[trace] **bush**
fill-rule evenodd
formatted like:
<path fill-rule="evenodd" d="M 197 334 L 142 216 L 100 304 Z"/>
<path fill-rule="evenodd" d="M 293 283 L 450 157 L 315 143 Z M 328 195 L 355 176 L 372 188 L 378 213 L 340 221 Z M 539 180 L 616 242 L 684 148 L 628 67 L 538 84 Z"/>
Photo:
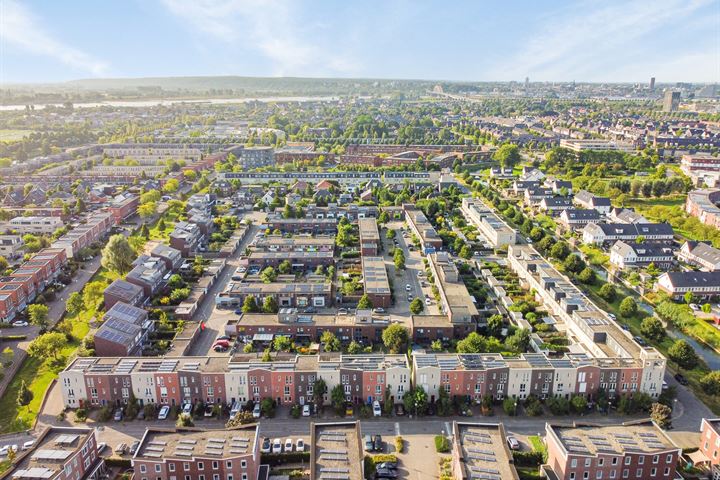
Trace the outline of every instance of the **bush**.
<path fill-rule="evenodd" d="M 402 453 L 404 448 L 404 441 L 402 437 L 398 435 L 395 439 L 395 448 L 397 453 Z"/>
<path fill-rule="evenodd" d="M 569 413 L 569 403 L 567 399 L 560 397 L 552 397 L 546 400 L 546 405 L 549 409 L 553 415 L 565 415 Z"/>
<path fill-rule="evenodd" d="M 301 407 L 298 405 L 296 404 L 292 406 L 290 412 L 291 416 L 296 419 L 301 417 Z"/>
<path fill-rule="evenodd" d="M 290 463 L 294 464 L 299 463 L 309 463 L 310 459 L 310 452 L 299 452 L 296 451 L 292 452 L 279 454 L 267 453 L 261 453 L 261 464 L 267 464 L 271 466 L 276 466 Z"/>
<path fill-rule="evenodd" d="M 627 318 L 635 316 L 637 313 L 638 308 L 635 300 L 631 297 L 626 297 L 620 304 L 619 308 L 619 312 L 621 316 Z"/>
<path fill-rule="evenodd" d="M 506 415 L 513 416 L 516 414 L 516 408 L 519 402 L 517 399 L 508 397 L 503 400 L 503 409 Z"/>
<path fill-rule="evenodd" d="M 75 412 L 75 416 L 76 420 L 82 422 L 86 420 L 87 418 L 87 410 L 84 408 L 78 408 Z"/>
<path fill-rule="evenodd" d="M 677 340 L 668 350 L 668 357 L 682 368 L 688 370 L 695 368 L 699 362 L 698 356 L 692 347 L 684 340 Z"/>
<path fill-rule="evenodd" d="M 450 450 L 450 444 L 447 438 L 443 435 L 438 435 L 434 437 L 436 451 L 439 453 L 448 453 Z"/>
<path fill-rule="evenodd" d="M 521 467 L 539 467 L 543 462 L 543 453 L 536 451 L 513 451 L 513 457 L 515 465 Z"/>
<path fill-rule="evenodd" d="M 710 395 L 716 395 L 720 394 L 720 371 L 713 371 L 703 376 L 700 381 L 700 385 L 703 391 Z"/>

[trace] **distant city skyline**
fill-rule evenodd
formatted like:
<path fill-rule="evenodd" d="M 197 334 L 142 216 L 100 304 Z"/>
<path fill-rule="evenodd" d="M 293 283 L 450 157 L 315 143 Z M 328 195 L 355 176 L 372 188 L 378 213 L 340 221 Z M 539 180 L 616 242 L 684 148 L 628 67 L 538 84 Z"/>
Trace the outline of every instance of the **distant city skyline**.
<path fill-rule="evenodd" d="M 720 2 L 714 0 L 667 0 L 628 2 L 621 1 L 475 2 L 468 0 L 440 4 L 427 0 L 337 2 L 330 0 L 129 0 L 124 2 L 0 0 L 0 83 L 50 83 L 85 78 L 104 78 L 223 75 L 418 79 L 460 81 L 554 81 L 648 83 L 653 76 L 658 84 L 680 82 L 712 83 L 720 81 Z"/>

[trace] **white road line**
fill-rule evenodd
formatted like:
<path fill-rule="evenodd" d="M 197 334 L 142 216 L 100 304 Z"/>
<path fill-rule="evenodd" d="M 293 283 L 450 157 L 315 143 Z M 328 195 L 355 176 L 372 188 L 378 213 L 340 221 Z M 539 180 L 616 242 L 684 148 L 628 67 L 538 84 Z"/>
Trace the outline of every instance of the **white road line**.
<path fill-rule="evenodd" d="M 399 422 L 395 422 L 395 430 L 396 436 L 401 436 L 400 430 L 400 426 Z"/>
<path fill-rule="evenodd" d="M 447 434 L 449 437 L 452 433 L 451 427 L 449 422 L 445 422 L 445 428 L 447 432 Z"/>

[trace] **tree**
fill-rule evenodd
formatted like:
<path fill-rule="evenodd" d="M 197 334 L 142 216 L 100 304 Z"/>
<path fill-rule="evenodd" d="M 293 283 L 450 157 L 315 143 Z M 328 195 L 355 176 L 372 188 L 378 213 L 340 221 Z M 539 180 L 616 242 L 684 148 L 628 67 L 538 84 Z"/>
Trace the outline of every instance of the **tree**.
<path fill-rule="evenodd" d="M 504 322 L 503 316 L 499 314 L 496 314 L 489 317 L 487 323 L 487 333 L 489 336 L 498 337 L 500 336 L 501 332 Z"/>
<path fill-rule="evenodd" d="M 534 227 L 530 232 L 529 236 L 534 242 L 541 241 L 544 236 L 545 235 L 543 229 L 540 227 Z"/>
<path fill-rule="evenodd" d="M 393 256 L 395 268 L 399 270 L 405 269 L 405 257 L 403 251 L 399 248 L 395 248 Z"/>
<path fill-rule="evenodd" d="M 263 352 L 261 359 L 262 362 L 268 362 L 272 361 L 272 357 L 271 353 L 270 348 L 266 348 Z"/>
<path fill-rule="evenodd" d="M 265 283 L 271 283 L 275 281 L 277 277 L 277 273 L 275 269 L 272 267 L 266 267 L 261 273 L 261 280 Z"/>
<path fill-rule="evenodd" d="M 661 341 L 665 337 L 666 333 L 665 329 L 660 319 L 656 317 L 648 317 L 643 320 L 641 324 L 640 329 L 641 334 L 650 339 L 657 341 Z"/>
<path fill-rule="evenodd" d="M 502 404 L 504 413 L 509 416 L 514 416 L 517 412 L 517 406 L 520 400 L 510 397 L 504 399 Z"/>
<path fill-rule="evenodd" d="M 635 316 L 637 313 L 637 305 L 635 301 L 632 297 L 626 297 L 620 304 L 619 308 L 619 312 L 622 317 L 629 318 Z"/>
<path fill-rule="evenodd" d="M 596 275 L 594 270 L 590 267 L 586 267 L 578 274 L 578 278 L 582 283 L 590 285 L 595 283 L 596 279 Z"/>
<path fill-rule="evenodd" d="M 587 409 L 588 404 L 587 400 L 584 396 L 578 395 L 573 395 L 570 400 L 570 405 L 574 413 L 580 414 L 584 413 Z"/>
<path fill-rule="evenodd" d="M 273 346 L 276 351 L 290 352 L 292 350 L 293 346 L 292 342 L 288 336 L 282 335 L 276 335 L 273 341 Z"/>
<path fill-rule="evenodd" d="M 416 298 L 410 303 L 409 308 L 410 312 L 416 315 L 420 314 L 424 309 L 424 304 L 422 300 L 418 297 L 419 298 Z"/>
<path fill-rule="evenodd" d="M 566 257 L 563 263 L 564 268 L 568 271 L 574 273 L 578 273 L 583 270 L 586 266 L 584 261 L 576 254 L 571 254 Z"/>
<path fill-rule="evenodd" d="M 287 274 L 291 272 L 292 266 L 289 260 L 285 260 L 279 264 L 278 269 L 279 273 L 283 274 Z"/>
<path fill-rule="evenodd" d="M 681 339 L 674 342 L 674 343 L 668 350 L 668 357 L 682 368 L 688 370 L 690 370 L 697 366 L 698 362 L 698 356 L 694 350 L 686 341 Z"/>
<path fill-rule="evenodd" d="M 470 332 L 466 337 L 466 338 L 457 342 L 457 353 L 481 353 L 486 351 L 487 347 L 487 343 L 485 338 L 476 332 Z"/>
<path fill-rule="evenodd" d="M 178 427 L 193 427 L 194 423 L 191 415 L 186 413 L 181 413 L 179 414 L 176 423 L 177 428 Z"/>
<path fill-rule="evenodd" d="M 176 179 L 172 178 L 168 180 L 167 180 L 164 186 L 163 187 L 163 191 L 166 193 L 173 193 L 177 191 L 179 187 L 179 181 Z"/>
<path fill-rule="evenodd" d="M 58 355 L 67 343 L 66 336 L 58 332 L 48 332 L 38 337 L 31 342 L 28 347 L 28 354 L 33 357 L 44 360 L 50 358 L 56 360 L 58 359 Z"/>
<path fill-rule="evenodd" d="M 447 416 L 452 414 L 452 403 L 448 393 L 444 386 L 442 386 L 438 389 L 437 414 L 440 416 Z"/>
<path fill-rule="evenodd" d="M 18 407 L 27 406 L 32 400 L 34 396 L 33 392 L 27 387 L 25 380 L 22 380 L 20 388 L 16 399 L 16 403 Z"/>
<path fill-rule="evenodd" d="M 431 350 L 435 352 L 439 352 L 443 350 L 443 345 L 441 340 L 437 339 L 431 342 Z"/>
<path fill-rule="evenodd" d="M 82 296 L 79 292 L 73 292 L 68 298 L 66 302 L 66 310 L 71 316 L 75 316 L 79 314 L 85 307 L 84 302 Z"/>
<path fill-rule="evenodd" d="M 417 415 L 423 415 L 427 409 L 428 403 L 428 396 L 422 386 L 419 385 L 410 389 L 403 397 L 403 403 L 406 411 L 414 413 Z"/>
<path fill-rule="evenodd" d="M 499 148 L 492 156 L 493 160 L 498 161 L 502 167 L 507 168 L 511 168 L 518 163 L 521 159 L 520 152 L 518 146 L 514 144 L 506 143 Z"/>
<path fill-rule="evenodd" d="M 382 334 L 382 339 L 385 347 L 389 349 L 390 353 L 396 354 L 402 352 L 407 349 L 410 337 L 407 328 L 397 323 L 395 323 L 387 327 Z"/>
<path fill-rule="evenodd" d="M 702 312 L 707 313 L 711 313 L 712 309 L 712 305 L 708 303 L 704 303 L 701 308 Z"/>
<path fill-rule="evenodd" d="M 244 302 L 242 308 L 242 313 L 254 313 L 258 312 L 258 308 L 256 300 L 254 296 L 249 295 L 245 297 Z"/>
<path fill-rule="evenodd" d="M 378 222 L 382 224 L 387 223 L 390 219 L 389 215 L 387 211 L 382 211 L 379 216 L 378 218 Z"/>
<path fill-rule="evenodd" d="M 275 298 L 271 296 L 269 296 L 264 298 L 262 309 L 264 313 L 277 313 L 279 308 L 277 302 Z"/>
<path fill-rule="evenodd" d="M 347 348 L 349 354 L 358 354 L 362 352 L 362 347 L 357 341 L 353 340 L 352 340 L 348 346 L 348 350 Z"/>
<path fill-rule="evenodd" d="M 371 309 L 373 308 L 373 304 L 368 295 L 364 294 L 359 300 L 357 308 L 360 309 Z"/>
<path fill-rule="evenodd" d="M 340 342 L 333 332 L 329 331 L 325 331 L 321 336 L 320 340 L 323 345 L 323 350 L 331 352 L 335 352 L 340 350 Z"/>
<path fill-rule="evenodd" d="M 606 283 L 600 288 L 599 293 L 600 297 L 610 303 L 614 302 L 616 298 L 617 294 L 615 287 L 611 283 Z"/>
<path fill-rule="evenodd" d="M 143 223 L 140 230 L 139 234 L 142 238 L 149 239 L 150 237 L 150 232 L 148 227 L 147 224 Z"/>
<path fill-rule="evenodd" d="M 321 407 L 324 403 L 324 396 L 327 392 L 327 385 L 324 379 L 320 378 L 315 380 L 313 384 L 313 399 L 316 407 Z"/>
<path fill-rule="evenodd" d="M 720 395 L 720 371 L 712 371 L 703 376 L 700 380 L 700 386 L 704 392 L 710 395 Z"/>
<path fill-rule="evenodd" d="M 465 245 L 460 249 L 459 256 L 462 258 L 466 259 L 470 259 L 472 255 L 472 251 L 470 249 L 467 245 Z"/>
<path fill-rule="evenodd" d="M 331 403 L 338 415 L 343 415 L 346 399 L 344 390 L 344 386 L 341 384 L 337 384 L 331 391 Z"/>
<path fill-rule="evenodd" d="M 139 205 L 137 210 L 138 214 L 141 218 L 146 219 L 153 216 L 157 213 L 157 202 L 149 202 L 144 204 Z"/>
<path fill-rule="evenodd" d="M 9 265 L 8 261 L 7 260 L 4 256 L 0 256 L 0 271 L 3 271 L 7 269 Z"/>
<path fill-rule="evenodd" d="M 650 416 L 651 420 L 657 424 L 661 428 L 665 429 L 669 427 L 671 423 L 671 418 L 672 412 L 671 408 L 663 404 L 659 403 L 652 403 L 650 410 Z"/>
<path fill-rule="evenodd" d="M 166 224 L 165 220 L 162 216 L 158 221 L 157 226 L 158 231 L 163 232 L 165 231 L 167 227 Z"/>
<path fill-rule="evenodd" d="M 86 308 L 91 309 L 97 308 L 99 304 L 103 299 L 103 293 L 107 285 L 101 281 L 88 282 L 83 289 L 83 301 Z"/>
<path fill-rule="evenodd" d="M 47 306 L 40 304 L 33 304 L 28 307 L 28 311 L 30 322 L 31 323 L 38 326 L 42 328 L 47 328 L 48 324 L 48 316 L 49 310 Z"/>
<path fill-rule="evenodd" d="M 530 333 L 529 329 L 521 328 L 516 330 L 514 334 L 507 338 L 505 343 L 508 348 L 514 351 L 521 353 L 526 351 L 529 345 L 530 339 Z"/>
<path fill-rule="evenodd" d="M 549 254 L 554 258 L 559 260 L 563 260 L 570 254 L 570 250 L 568 244 L 562 241 L 555 243 L 552 247 Z"/>
<path fill-rule="evenodd" d="M 686 304 L 689 304 L 694 303 L 695 298 L 692 292 L 686 292 L 683 297 Z"/>
<path fill-rule="evenodd" d="M 102 258 L 101 262 L 104 267 L 113 272 L 123 275 L 130 271 L 133 267 L 133 262 L 137 255 L 130 245 L 127 238 L 121 234 L 117 234 L 110 237 L 106 245 L 102 251 Z"/>
<path fill-rule="evenodd" d="M 168 280 L 168 285 L 171 289 L 182 288 L 185 286 L 185 282 L 179 274 L 172 274 Z"/>

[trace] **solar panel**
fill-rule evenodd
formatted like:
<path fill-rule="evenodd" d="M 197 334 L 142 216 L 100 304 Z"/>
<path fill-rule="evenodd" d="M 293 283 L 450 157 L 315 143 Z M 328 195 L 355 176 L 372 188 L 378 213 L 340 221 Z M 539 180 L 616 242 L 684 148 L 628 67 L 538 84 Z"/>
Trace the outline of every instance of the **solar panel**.
<path fill-rule="evenodd" d="M 321 454 L 320 456 L 325 459 L 328 460 L 345 461 L 349 461 L 349 459 L 347 455 L 332 454 Z"/>
<path fill-rule="evenodd" d="M 348 453 L 347 449 L 331 450 L 325 449 L 321 449 L 320 452 L 322 454 L 326 454 L 324 453 L 331 454 L 346 454 Z"/>
<path fill-rule="evenodd" d="M 153 446 L 149 446 L 145 448 L 145 452 L 162 452 L 164 451 L 164 447 Z"/>
<path fill-rule="evenodd" d="M 496 462 L 496 461 L 495 457 L 484 455 L 472 454 L 468 454 L 468 458 L 475 460 L 490 462 Z"/>
<path fill-rule="evenodd" d="M 347 468 L 338 468 L 322 467 L 324 468 L 320 468 L 320 472 L 323 473 L 348 473 L 351 471 Z"/>
<path fill-rule="evenodd" d="M 192 452 L 186 451 L 175 451 L 174 454 L 175 455 L 177 456 L 190 457 L 192 456 Z"/>
<path fill-rule="evenodd" d="M 162 458 L 163 455 L 161 453 L 149 452 L 146 451 L 143 455 L 143 456 L 153 458 Z"/>
<path fill-rule="evenodd" d="M 499 474 L 501 472 L 498 470 L 493 468 L 483 467 L 474 466 L 470 466 L 469 469 L 474 472 L 485 473 L 495 474 Z"/>
<path fill-rule="evenodd" d="M 187 444 L 194 445 L 198 442 L 196 440 L 192 439 L 184 439 L 177 442 L 180 444 Z"/>
<path fill-rule="evenodd" d="M 474 448 L 468 448 L 468 451 L 473 453 L 477 453 L 489 455 L 494 455 L 495 452 L 491 450 Z"/>
<path fill-rule="evenodd" d="M 243 454 L 247 453 L 247 448 L 243 449 L 239 449 L 231 448 L 230 451 L 231 454 Z"/>

